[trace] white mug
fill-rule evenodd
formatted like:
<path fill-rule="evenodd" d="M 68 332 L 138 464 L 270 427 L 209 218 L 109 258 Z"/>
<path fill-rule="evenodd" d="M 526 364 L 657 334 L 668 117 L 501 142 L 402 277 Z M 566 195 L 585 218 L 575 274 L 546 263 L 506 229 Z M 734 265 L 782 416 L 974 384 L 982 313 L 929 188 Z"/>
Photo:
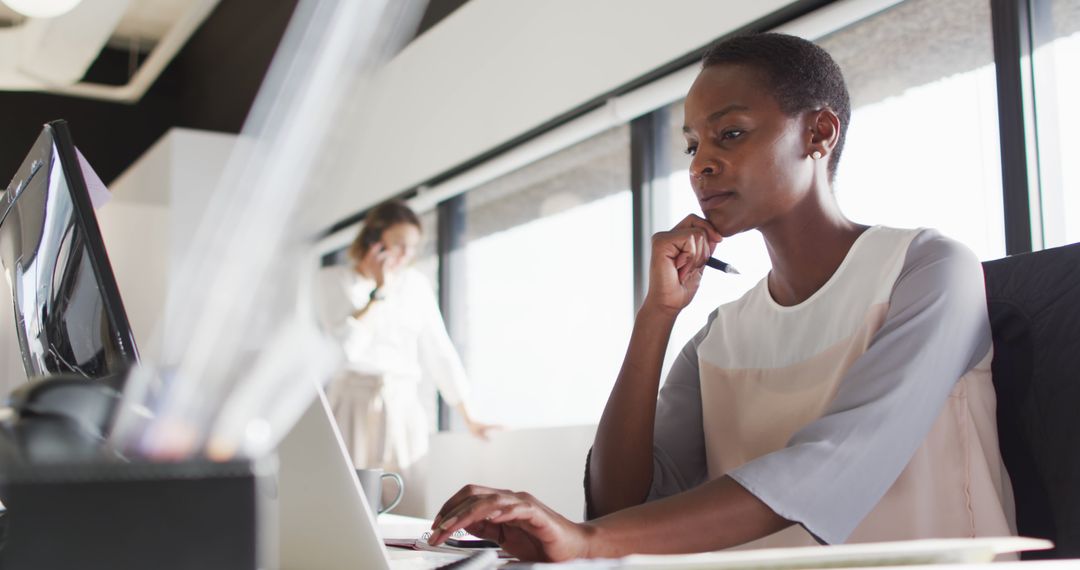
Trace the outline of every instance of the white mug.
<path fill-rule="evenodd" d="M 399 505 L 404 493 L 404 482 L 399 474 L 385 471 L 381 469 L 357 469 L 356 471 L 368 503 L 375 514 L 381 514 L 390 510 Z M 386 506 L 382 507 L 382 482 L 383 478 L 390 478 L 397 482 L 398 490 L 394 499 Z"/>

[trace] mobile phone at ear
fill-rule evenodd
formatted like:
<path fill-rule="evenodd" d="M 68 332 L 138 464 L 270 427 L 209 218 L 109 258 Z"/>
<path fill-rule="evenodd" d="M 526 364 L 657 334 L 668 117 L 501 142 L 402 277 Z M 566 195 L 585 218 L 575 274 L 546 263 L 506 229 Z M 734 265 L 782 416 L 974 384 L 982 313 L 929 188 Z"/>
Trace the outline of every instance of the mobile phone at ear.
<path fill-rule="evenodd" d="M 445 542 L 446 545 L 451 547 L 477 549 L 484 548 L 499 548 L 499 546 L 496 542 L 485 540 L 448 538 Z"/>

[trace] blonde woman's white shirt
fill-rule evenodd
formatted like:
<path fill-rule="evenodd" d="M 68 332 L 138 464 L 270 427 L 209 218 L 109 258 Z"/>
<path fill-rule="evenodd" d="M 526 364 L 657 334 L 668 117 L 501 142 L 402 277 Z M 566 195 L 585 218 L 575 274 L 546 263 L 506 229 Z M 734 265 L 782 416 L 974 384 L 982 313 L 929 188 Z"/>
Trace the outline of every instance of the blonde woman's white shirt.
<path fill-rule="evenodd" d="M 359 467 L 379 467 L 406 473 L 427 451 L 430 427 L 418 389 L 422 380 L 432 381 L 450 406 L 458 405 L 467 393 L 467 379 L 462 363 L 447 333 L 432 290 L 423 275 L 411 268 L 404 269 L 380 288 L 384 298 L 375 302 L 359 319 L 351 315 L 368 304 L 376 283 L 345 266 L 334 266 L 320 270 L 321 287 L 317 305 L 324 328 L 339 340 L 348 367 L 327 389 L 328 397 L 355 464 Z M 415 475 L 406 496 L 417 496 L 422 486 Z"/>
<path fill-rule="evenodd" d="M 447 333 L 433 291 L 424 276 L 413 268 L 406 268 L 384 285 L 381 292 L 384 298 L 375 302 L 360 320 L 350 316 L 357 310 L 366 306 L 376 283 L 345 266 L 323 268 L 321 275 L 326 295 L 323 299 L 321 313 L 328 330 L 341 342 L 349 368 L 358 372 L 391 375 L 396 382 L 417 383 L 423 378 L 432 379 L 449 405 L 459 404 L 467 386 L 466 375 L 458 355 Z"/>

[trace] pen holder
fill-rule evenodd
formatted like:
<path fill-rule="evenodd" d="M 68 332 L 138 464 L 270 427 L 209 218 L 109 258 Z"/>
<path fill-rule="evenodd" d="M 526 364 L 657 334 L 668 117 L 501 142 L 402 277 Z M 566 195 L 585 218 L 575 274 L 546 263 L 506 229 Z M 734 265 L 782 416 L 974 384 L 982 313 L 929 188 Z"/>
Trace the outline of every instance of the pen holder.
<path fill-rule="evenodd" d="M 6 541 L 0 552 L 0 568 L 68 569 L 72 568 L 121 570 L 132 569 L 255 569 L 268 564 L 259 547 L 274 541 L 259 533 L 276 526 L 259 522 L 266 514 L 261 512 L 260 487 L 268 482 L 257 465 L 250 462 L 213 463 L 209 462 L 151 463 L 98 462 L 74 464 L 21 465 L 4 467 L 0 486 L 7 510 Z"/>

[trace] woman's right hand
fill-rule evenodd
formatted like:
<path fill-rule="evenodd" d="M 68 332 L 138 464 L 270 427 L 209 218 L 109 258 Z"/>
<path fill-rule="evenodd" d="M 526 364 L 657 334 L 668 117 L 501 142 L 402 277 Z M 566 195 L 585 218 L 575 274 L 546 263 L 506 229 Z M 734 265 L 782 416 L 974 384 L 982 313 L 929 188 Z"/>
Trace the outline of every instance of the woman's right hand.
<path fill-rule="evenodd" d="M 360 261 L 357 268 L 358 272 L 374 280 L 376 284 L 376 288 L 383 286 L 386 281 L 386 268 L 389 257 L 388 252 L 381 242 L 377 242 L 369 248 Z"/>
<path fill-rule="evenodd" d="M 433 531 L 428 544 L 439 545 L 460 528 L 478 537 L 496 542 L 509 553 L 523 561 L 557 562 L 590 556 L 590 547 L 595 538 L 596 530 L 589 524 L 572 522 L 548 507 L 527 493 L 519 493 L 468 484 L 447 501 L 436 516 L 432 526 Z"/>
<path fill-rule="evenodd" d="M 672 230 L 653 234 L 649 287 L 644 304 L 672 312 L 679 312 L 690 303 L 698 289 L 706 262 L 723 237 L 707 220 L 692 213 L 678 223 Z"/>

